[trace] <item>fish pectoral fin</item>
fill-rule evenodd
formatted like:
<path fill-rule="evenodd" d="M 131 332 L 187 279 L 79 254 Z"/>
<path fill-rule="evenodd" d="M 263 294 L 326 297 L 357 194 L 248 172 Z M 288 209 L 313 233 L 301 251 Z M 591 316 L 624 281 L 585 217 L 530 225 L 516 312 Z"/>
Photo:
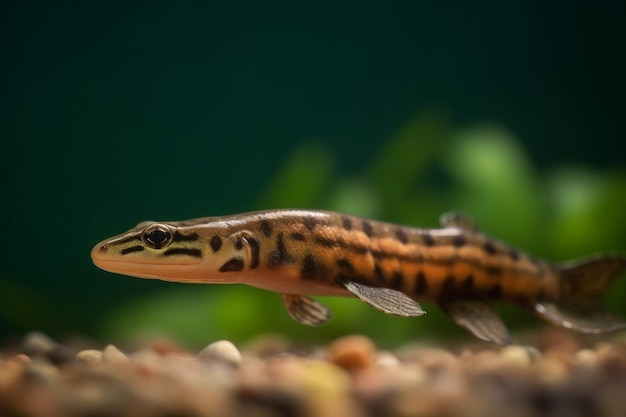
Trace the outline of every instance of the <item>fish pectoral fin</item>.
<path fill-rule="evenodd" d="M 471 300 L 455 299 L 457 300 L 440 301 L 439 305 L 458 325 L 466 329 L 478 338 L 485 341 L 503 345 L 507 345 L 511 343 L 509 334 L 505 325 L 495 311 L 487 304 L 478 300 Z"/>
<path fill-rule="evenodd" d="M 473 218 L 465 214 L 461 213 L 457 211 L 451 211 L 443 214 L 439 217 L 439 221 L 441 226 L 446 227 L 454 227 L 462 229 L 472 230 L 477 231 L 478 227 Z"/>
<path fill-rule="evenodd" d="M 330 309 L 311 298 L 302 295 L 288 294 L 282 294 L 284 304 L 288 313 L 292 319 L 302 324 L 310 326 L 319 326 L 330 320 L 332 316 Z"/>
<path fill-rule="evenodd" d="M 534 306 L 536 312 L 545 319 L 554 324 L 570 329 L 585 333 L 602 333 L 616 330 L 626 328 L 626 322 L 621 318 L 612 314 L 604 309 L 600 306 L 595 309 L 589 309 L 577 311 L 573 308 L 568 308 L 565 306 L 560 306 L 555 303 L 547 302 L 538 302 Z"/>
<path fill-rule="evenodd" d="M 385 313 L 405 317 L 415 317 L 427 314 L 422 309 L 418 303 L 403 293 L 399 291 L 387 288 L 374 287 L 361 284 L 355 282 L 341 277 L 338 277 L 337 282 L 346 289 L 358 298 L 373 307 Z"/>

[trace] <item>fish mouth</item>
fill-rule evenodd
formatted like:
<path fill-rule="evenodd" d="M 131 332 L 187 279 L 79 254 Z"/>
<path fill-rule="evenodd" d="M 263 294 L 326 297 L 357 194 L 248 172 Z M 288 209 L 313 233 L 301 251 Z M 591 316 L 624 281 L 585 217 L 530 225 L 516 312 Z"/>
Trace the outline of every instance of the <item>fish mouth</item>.
<path fill-rule="evenodd" d="M 174 256 L 163 259 L 153 257 L 141 256 L 127 256 L 116 254 L 109 254 L 106 242 L 101 242 L 95 246 L 91 251 L 90 256 L 94 265 L 103 270 L 110 272 L 144 278 L 154 278 L 163 279 L 168 276 L 176 276 L 182 273 L 186 275 L 188 272 L 185 267 L 197 265 L 202 262 L 202 259 L 180 256 Z"/>
<path fill-rule="evenodd" d="M 178 282 L 187 281 L 195 281 L 200 277 L 200 273 L 195 266 L 197 264 L 183 263 L 172 263 L 162 264 L 145 262 L 114 259 L 102 259 L 96 258 L 92 260 L 95 266 L 105 271 L 117 274 L 140 278 L 155 279 Z"/>

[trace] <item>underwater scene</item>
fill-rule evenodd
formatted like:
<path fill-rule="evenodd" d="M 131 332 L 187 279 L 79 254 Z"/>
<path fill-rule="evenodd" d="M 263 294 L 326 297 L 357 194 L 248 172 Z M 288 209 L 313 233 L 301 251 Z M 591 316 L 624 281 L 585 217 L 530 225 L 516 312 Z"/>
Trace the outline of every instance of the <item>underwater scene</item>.
<path fill-rule="evenodd" d="M 156 2 L 56 5 L 15 1 L 0 7 L 3 61 L 0 80 L 3 238 L 0 242 L 0 416 L 330 416 L 496 416 L 623 416 L 626 410 L 626 279 L 626 129 L 623 121 L 626 62 L 620 49 L 625 34 L 613 2 L 532 4 L 405 2 L 338 4 Z"/>

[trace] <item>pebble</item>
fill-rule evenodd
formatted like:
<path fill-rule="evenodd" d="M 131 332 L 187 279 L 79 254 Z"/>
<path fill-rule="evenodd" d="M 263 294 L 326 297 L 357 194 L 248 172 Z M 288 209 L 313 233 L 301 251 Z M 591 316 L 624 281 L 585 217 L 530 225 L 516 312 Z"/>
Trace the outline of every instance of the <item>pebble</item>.
<path fill-rule="evenodd" d="M 392 369 L 400 366 L 400 360 L 391 352 L 384 351 L 378 353 L 375 360 L 375 365 L 380 368 L 388 368 Z"/>
<path fill-rule="evenodd" d="M 421 365 L 427 370 L 432 373 L 443 372 L 454 372 L 458 371 L 461 364 L 458 356 L 442 349 L 432 348 L 418 348 L 411 352 L 403 352 L 404 359 L 408 361 L 415 361 Z"/>
<path fill-rule="evenodd" d="M 89 364 L 94 364 L 102 362 L 103 352 L 95 349 L 87 349 L 77 353 L 76 358 L 77 361 L 82 363 Z"/>
<path fill-rule="evenodd" d="M 502 366 L 508 366 L 519 369 L 523 369 L 527 368 L 531 365 L 532 361 L 531 355 L 529 351 L 526 347 L 517 345 L 511 345 L 513 346 L 508 346 L 502 349 L 500 353 L 500 357 L 502 361 Z"/>
<path fill-rule="evenodd" d="M 596 352 L 590 349 L 582 349 L 575 353 L 573 357 L 573 361 L 574 365 L 585 367 L 591 367 L 595 366 L 598 362 L 598 356 Z"/>
<path fill-rule="evenodd" d="M 102 362 L 113 364 L 122 364 L 130 362 L 129 358 L 115 346 L 110 344 L 103 349 L 102 354 Z"/>
<path fill-rule="evenodd" d="M 52 363 L 56 365 L 59 365 L 72 362 L 75 360 L 75 355 L 74 351 L 67 347 L 62 345 L 55 345 L 46 351 L 44 356 Z"/>
<path fill-rule="evenodd" d="M 25 335 L 22 345 L 22 352 L 27 355 L 31 357 L 39 357 L 45 355 L 48 351 L 57 346 L 56 342 L 46 335 L 40 332 L 31 332 Z"/>
<path fill-rule="evenodd" d="M 329 345 L 327 354 L 330 361 L 340 367 L 350 371 L 363 369 L 372 365 L 375 359 L 376 348 L 373 342 L 367 337 L 359 335 L 349 335 L 336 340 Z"/>
<path fill-rule="evenodd" d="M 240 352 L 236 346 L 231 342 L 227 340 L 221 340 L 212 343 L 207 346 L 198 354 L 198 358 L 208 360 L 218 360 L 234 366 L 239 366 L 243 360 Z"/>

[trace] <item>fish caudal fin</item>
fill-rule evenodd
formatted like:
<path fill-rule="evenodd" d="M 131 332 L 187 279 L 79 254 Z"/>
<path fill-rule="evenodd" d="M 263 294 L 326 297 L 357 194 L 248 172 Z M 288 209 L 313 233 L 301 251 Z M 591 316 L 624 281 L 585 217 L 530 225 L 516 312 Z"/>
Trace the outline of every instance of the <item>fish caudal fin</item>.
<path fill-rule="evenodd" d="M 601 333 L 626 328 L 626 321 L 608 312 L 602 304 L 603 298 L 613 281 L 622 275 L 626 270 L 626 257 L 620 256 L 605 256 L 561 265 L 559 269 L 560 300 L 553 302 L 540 301 L 534 305 L 535 311 L 545 319 L 557 325 L 584 333 Z"/>

